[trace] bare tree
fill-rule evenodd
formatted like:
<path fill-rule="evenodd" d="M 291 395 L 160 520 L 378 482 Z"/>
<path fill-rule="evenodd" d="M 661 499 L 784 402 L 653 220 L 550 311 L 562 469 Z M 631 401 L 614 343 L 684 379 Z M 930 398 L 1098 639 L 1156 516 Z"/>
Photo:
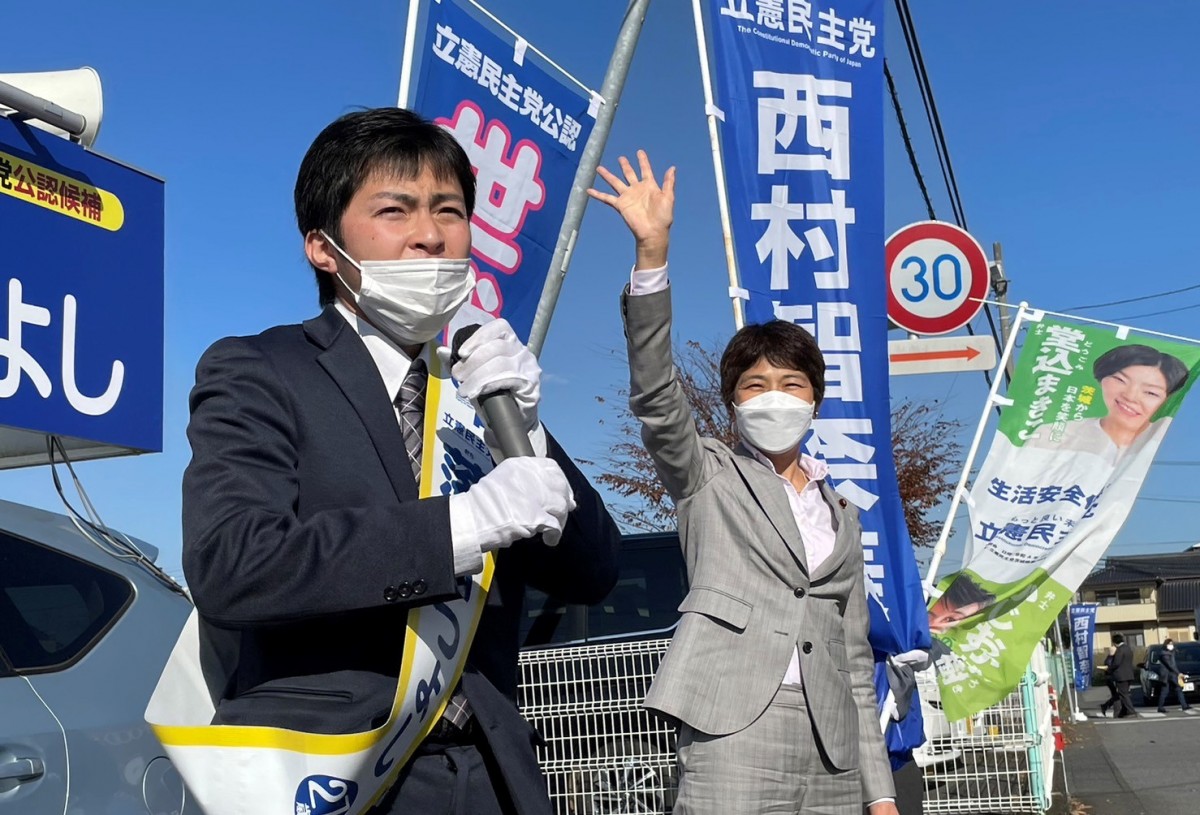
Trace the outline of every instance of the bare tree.
<path fill-rule="evenodd" d="M 899 489 L 910 536 L 915 546 L 933 546 L 943 522 L 932 514 L 952 494 L 961 450 L 958 433 L 963 423 L 943 417 L 938 402 L 917 403 L 905 400 L 892 409 L 892 439 Z M 597 462 L 582 461 L 600 471 L 597 479 L 623 499 L 612 509 L 618 521 L 627 531 L 663 531 L 675 529 L 675 506 L 660 481 L 640 438 L 640 426 L 629 410 L 627 388 L 619 388 L 613 397 L 596 396 L 601 404 L 611 404 L 617 415 L 612 446 Z M 675 363 L 699 433 L 733 446 L 738 439 L 731 418 L 720 397 L 719 350 L 690 340 L 676 350 Z"/>

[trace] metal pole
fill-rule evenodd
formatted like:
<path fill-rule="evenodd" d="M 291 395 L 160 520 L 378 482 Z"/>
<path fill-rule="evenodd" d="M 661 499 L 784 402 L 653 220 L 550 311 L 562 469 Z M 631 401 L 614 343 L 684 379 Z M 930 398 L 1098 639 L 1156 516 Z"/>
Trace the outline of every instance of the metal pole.
<path fill-rule="evenodd" d="M 0 106 L 10 108 L 28 118 L 34 118 L 67 132 L 76 137 L 83 133 L 87 125 L 86 116 L 67 110 L 48 100 L 25 91 L 6 82 L 0 81 Z"/>
<path fill-rule="evenodd" d="M 409 107 L 410 102 L 410 90 L 416 45 L 416 31 L 421 0 L 409 0 L 408 14 L 406 23 L 405 40 L 397 106 L 403 108 Z"/>
<path fill-rule="evenodd" d="M 982 411 L 958 484 L 954 493 L 947 517 L 932 556 L 923 585 L 926 601 L 930 598 L 936 575 L 941 560 L 945 553 L 951 528 L 966 489 L 966 483 L 981 443 L 986 426 L 989 413 L 993 406 L 1012 402 L 998 395 L 1002 377 L 996 377 L 993 381 L 989 394 Z M 1004 365 L 1011 356 L 1015 343 L 1016 336 L 1027 309 L 1027 303 L 1021 302 L 1010 334 L 1006 341 L 1000 362 Z"/>
<path fill-rule="evenodd" d="M 734 249 L 723 163 L 720 148 L 717 123 L 718 113 L 714 100 L 706 41 L 700 0 L 693 0 L 693 7 L 707 120 L 717 189 L 717 197 L 730 286 L 730 293 L 734 314 L 735 330 L 744 327 L 744 309 L 742 300 L 734 293 L 740 288 Z"/>
<path fill-rule="evenodd" d="M 600 93 L 603 101 L 597 114 L 596 123 L 587 141 L 573 184 L 560 233 L 529 336 L 528 346 L 535 355 L 540 355 L 554 310 L 567 272 L 572 252 L 589 198 L 585 190 L 593 185 L 641 30 L 650 0 L 631 0 L 625 15 Z"/>
<path fill-rule="evenodd" d="M 1012 322 L 1011 309 L 1007 308 L 1009 281 L 1005 276 L 1003 266 L 1002 247 L 999 242 L 993 242 L 993 254 L 994 260 L 990 270 L 990 281 L 993 292 L 1001 305 L 999 309 L 1001 343 L 1007 343 L 1007 339 L 1012 329 Z M 1010 357 L 1006 363 L 1007 380 L 1011 381 L 1015 368 L 1015 361 Z"/>

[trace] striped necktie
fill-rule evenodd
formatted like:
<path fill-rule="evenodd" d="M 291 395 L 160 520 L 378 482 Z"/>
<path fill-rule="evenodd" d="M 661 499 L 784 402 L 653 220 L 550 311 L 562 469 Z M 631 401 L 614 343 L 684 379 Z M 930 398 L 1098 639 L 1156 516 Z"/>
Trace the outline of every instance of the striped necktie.
<path fill-rule="evenodd" d="M 426 388 L 428 376 L 427 365 L 421 358 L 413 361 L 396 397 L 395 404 L 399 412 L 400 423 L 406 449 L 414 476 L 419 482 L 423 440 L 423 432 Z"/>

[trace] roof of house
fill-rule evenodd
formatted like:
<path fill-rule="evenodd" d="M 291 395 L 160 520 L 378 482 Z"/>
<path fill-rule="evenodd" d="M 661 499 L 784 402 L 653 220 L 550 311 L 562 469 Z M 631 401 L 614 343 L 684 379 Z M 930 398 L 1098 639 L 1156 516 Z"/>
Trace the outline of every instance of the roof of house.
<path fill-rule="evenodd" d="M 1081 588 L 1093 588 L 1132 583 L 1143 583 L 1153 581 L 1200 580 L 1200 550 L 1183 552 L 1107 557 L 1101 567 L 1084 580 Z"/>

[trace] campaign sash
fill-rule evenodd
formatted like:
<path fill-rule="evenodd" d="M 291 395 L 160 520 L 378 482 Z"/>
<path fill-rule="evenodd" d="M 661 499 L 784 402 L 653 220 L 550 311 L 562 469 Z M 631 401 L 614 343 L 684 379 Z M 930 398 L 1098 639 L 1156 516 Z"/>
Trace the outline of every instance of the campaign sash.
<path fill-rule="evenodd" d="M 209 815 L 355 815 L 366 812 L 386 793 L 416 749 L 440 717 L 460 677 L 481 615 L 494 571 L 494 556 L 486 553 L 482 572 L 460 582 L 460 599 L 411 608 L 408 615 L 403 661 L 388 722 L 371 731 L 340 735 L 318 734 L 280 728 L 210 724 L 217 710 L 202 671 L 198 616 L 194 610 L 182 631 L 144 714 L 201 810 Z M 453 382 L 430 347 L 420 491 L 420 498 L 462 492 L 494 466 L 472 408 L 457 396 Z"/>

